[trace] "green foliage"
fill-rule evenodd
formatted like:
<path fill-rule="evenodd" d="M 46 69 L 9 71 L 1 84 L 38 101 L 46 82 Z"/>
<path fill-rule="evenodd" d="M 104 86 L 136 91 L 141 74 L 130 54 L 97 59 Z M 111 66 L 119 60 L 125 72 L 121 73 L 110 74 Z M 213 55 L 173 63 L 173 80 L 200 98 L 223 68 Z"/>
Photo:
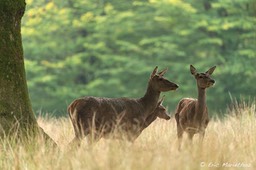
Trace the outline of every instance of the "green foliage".
<path fill-rule="evenodd" d="M 181 88 L 176 92 L 166 93 L 165 105 L 169 105 L 170 111 L 174 111 L 176 105 L 182 97 L 197 97 L 195 81 L 189 71 L 189 65 L 193 64 L 201 71 L 205 71 L 214 64 L 218 66 L 213 76 L 217 82 L 215 87 L 208 90 L 208 103 L 211 110 L 219 111 L 225 108 L 230 101 L 230 94 L 235 98 L 242 96 L 246 99 L 255 96 L 256 87 L 253 83 L 256 77 L 253 67 L 256 62 L 256 41 L 256 26 L 256 6 L 254 0 L 244 0 L 222 1 L 216 0 L 208 1 L 202 0 L 198 1 L 170 0 L 128 1 L 112 0 L 86 1 L 70 0 L 66 2 L 59 0 L 46 1 L 40 0 L 36 1 L 27 0 L 27 10 L 23 19 L 22 35 L 26 61 L 28 83 L 34 109 L 53 112 L 59 115 L 66 114 L 66 107 L 74 99 L 82 96 L 129 97 L 141 97 L 145 92 L 147 80 L 153 68 L 157 65 L 162 69 L 168 66 L 169 70 L 165 77 L 179 84 Z"/>

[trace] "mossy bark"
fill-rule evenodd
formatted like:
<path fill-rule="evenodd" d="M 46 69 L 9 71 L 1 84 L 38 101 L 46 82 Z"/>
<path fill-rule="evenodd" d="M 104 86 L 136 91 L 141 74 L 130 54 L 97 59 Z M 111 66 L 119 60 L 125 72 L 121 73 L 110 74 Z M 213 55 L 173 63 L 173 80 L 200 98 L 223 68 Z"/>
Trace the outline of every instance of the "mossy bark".
<path fill-rule="evenodd" d="M 21 34 L 21 19 L 24 13 L 26 5 L 24 0 L 0 0 L 0 137 L 12 136 L 15 135 L 15 137 L 26 136 L 31 135 L 31 133 L 40 132 L 41 130 L 38 125 L 32 109 L 27 87 L 25 70 L 24 65 L 24 60 L 22 43 Z"/>

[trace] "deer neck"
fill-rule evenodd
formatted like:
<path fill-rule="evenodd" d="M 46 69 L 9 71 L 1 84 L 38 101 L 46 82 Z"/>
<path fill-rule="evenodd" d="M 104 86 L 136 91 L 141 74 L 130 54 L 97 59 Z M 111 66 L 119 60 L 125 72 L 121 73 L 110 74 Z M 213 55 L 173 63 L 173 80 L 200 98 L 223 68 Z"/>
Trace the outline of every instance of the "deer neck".
<path fill-rule="evenodd" d="M 157 115 L 154 113 L 150 115 L 146 118 L 144 125 L 144 128 L 148 127 L 155 119 L 156 121 Z"/>
<path fill-rule="evenodd" d="M 160 93 L 160 91 L 157 91 L 155 90 L 150 86 L 149 85 L 145 94 L 141 99 L 141 102 L 144 108 L 144 115 L 147 116 L 151 114 L 155 109 L 157 105 L 159 99 Z"/>
<path fill-rule="evenodd" d="M 206 89 L 203 89 L 198 87 L 198 97 L 197 108 L 196 106 L 197 110 L 197 120 L 201 121 L 206 110 Z"/>

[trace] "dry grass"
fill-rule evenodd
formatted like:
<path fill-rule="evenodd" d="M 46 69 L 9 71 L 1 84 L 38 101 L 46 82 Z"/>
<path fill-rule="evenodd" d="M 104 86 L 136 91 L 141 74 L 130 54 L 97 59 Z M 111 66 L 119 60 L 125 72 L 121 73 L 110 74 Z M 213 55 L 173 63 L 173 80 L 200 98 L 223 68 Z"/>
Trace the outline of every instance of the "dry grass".
<path fill-rule="evenodd" d="M 253 105 L 239 110 L 239 116 L 233 110 L 233 115 L 227 117 L 221 120 L 220 119 L 212 120 L 207 129 L 205 139 L 201 149 L 198 145 L 198 136 L 195 136 L 192 147 L 184 140 L 181 152 L 177 150 L 176 126 L 174 119 L 168 121 L 162 120 L 158 120 L 148 127 L 133 144 L 123 141 L 106 139 L 102 139 L 92 147 L 88 146 L 85 139 L 80 149 L 69 149 L 67 146 L 73 137 L 73 129 L 71 124 L 67 118 L 53 119 L 38 118 L 38 122 L 43 129 L 58 143 L 59 149 L 44 144 L 44 142 L 36 139 L 28 143 L 27 146 L 19 145 L 10 145 L 9 141 L 0 141 L 0 169 L 56 170 L 83 169 L 96 170 L 100 169 L 109 170 L 167 170 L 172 169 L 179 170 L 194 169 L 192 170 L 205 169 L 245 169 L 252 170 L 256 169 L 256 128 L 255 105 Z"/>

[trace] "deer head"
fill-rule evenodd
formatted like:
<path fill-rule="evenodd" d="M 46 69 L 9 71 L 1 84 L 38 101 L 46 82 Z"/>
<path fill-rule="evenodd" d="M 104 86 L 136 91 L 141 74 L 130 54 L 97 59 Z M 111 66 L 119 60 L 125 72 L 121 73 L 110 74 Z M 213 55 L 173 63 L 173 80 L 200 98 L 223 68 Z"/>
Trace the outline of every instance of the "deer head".
<path fill-rule="evenodd" d="M 167 72 L 167 68 L 157 73 L 158 68 L 157 65 L 151 74 L 149 82 L 149 85 L 155 90 L 160 92 L 164 92 L 172 90 L 176 90 L 179 86 L 176 84 L 172 82 L 171 82 L 163 77 L 163 75 Z"/>
<path fill-rule="evenodd" d="M 214 71 L 216 67 L 217 66 L 212 67 L 207 71 L 204 73 L 198 73 L 195 67 L 191 65 L 190 66 L 190 71 L 193 76 L 194 74 L 195 80 L 196 78 L 198 88 L 205 89 L 211 87 L 215 82 L 210 76 Z"/>
<path fill-rule="evenodd" d="M 162 98 L 158 103 L 157 107 L 154 112 L 157 114 L 157 117 L 167 120 L 171 119 L 170 118 L 170 116 L 168 114 L 167 110 L 162 104 L 165 96 L 162 97 Z"/>

